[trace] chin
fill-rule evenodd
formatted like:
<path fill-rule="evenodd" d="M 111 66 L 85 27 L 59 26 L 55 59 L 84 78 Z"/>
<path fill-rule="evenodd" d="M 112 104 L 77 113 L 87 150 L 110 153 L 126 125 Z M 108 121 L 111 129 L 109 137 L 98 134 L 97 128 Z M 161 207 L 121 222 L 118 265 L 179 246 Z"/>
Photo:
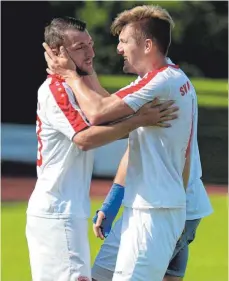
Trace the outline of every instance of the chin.
<path fill-rule="evenodd" d="M 126 73 L 133 74 L 137 74 L 135 73 L 137 72 L 132 69 L 128 67 L 124 66 L 123 68 L 123 72 Z"/>
<path fill-rule="evenodd" d="M 124 65 L 123 68 L 123 72 L 125 73 L 129 73 L 129 68 L 128 67 Z"/>
<path fill-rule="evenodd" d="M 83 68 L 85 69 L 81 68 L 77 68 L 77 73 L 81 76 L 86 76 L 92 74 L 93 70 L 94 69 Z"/>
<path fill-rule="evenodd" d="M 91 75 L 92 74 L 94 70 L 93 66 L 91 66 L 86 68 L 85 67 L 85 72 L 89 74 L 87 75 Z"/>
<path fill-rule="evenodd" d="M 89 75 L 93 74 L 94 70 L 92 67 L 89 71 L 88 69 L 88 75 Z"/>

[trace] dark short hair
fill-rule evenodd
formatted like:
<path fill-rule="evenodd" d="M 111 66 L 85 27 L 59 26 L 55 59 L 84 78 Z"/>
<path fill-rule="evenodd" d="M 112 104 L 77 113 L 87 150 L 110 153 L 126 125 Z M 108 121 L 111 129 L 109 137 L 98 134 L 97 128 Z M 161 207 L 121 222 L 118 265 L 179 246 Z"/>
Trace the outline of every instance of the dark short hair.
<path fill-rule="evenodd" d="M 44 37 L 45 42 L 52 48 L 58 48 L 62 45 L 64 44 L 65 38 L 65 32 L 70 29 L 76 29 L 80 31 L 85 31 L 86 27 L 86 23 L 78 19 L 71 17 L 66 17 L 53 18 L 49 25 L 48 24 L 45 28 Z"/>

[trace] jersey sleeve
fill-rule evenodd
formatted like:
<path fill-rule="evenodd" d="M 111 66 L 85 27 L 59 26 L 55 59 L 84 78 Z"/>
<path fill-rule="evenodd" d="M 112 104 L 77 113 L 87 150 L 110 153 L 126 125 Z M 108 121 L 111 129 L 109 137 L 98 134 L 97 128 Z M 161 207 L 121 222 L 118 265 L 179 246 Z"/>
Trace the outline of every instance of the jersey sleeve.
<path fill-rule="evenodd" d="M 62 133 L 66 136 L 71 140 L 74 136 L 77 133 L 90 126 L 89 122 L 88 122 L 80 109 L 77 105 L 75 100 L 73 92 L 62 83 L 57 81 L 49 85 L 49 95 L 46 104 L 46 115 L 48 120 L 54 129 Z"/>
<path fill-rule="evenodd" d="M 119 97 L 130 107 L 136 112 L 137 111 L 145 104 L 151 101 L 155 98 L 157 97 L 160 99 L 165 99 L 169 96 L 170 90 L 169 84 L 166 77 L 160 72 L 150 72 L 152 73 L 148 73 L 145 77 L 141 79 L 137 79 L 135 83 L 133 85 L 133 83 L 115 93 L 118 97 Z"/>

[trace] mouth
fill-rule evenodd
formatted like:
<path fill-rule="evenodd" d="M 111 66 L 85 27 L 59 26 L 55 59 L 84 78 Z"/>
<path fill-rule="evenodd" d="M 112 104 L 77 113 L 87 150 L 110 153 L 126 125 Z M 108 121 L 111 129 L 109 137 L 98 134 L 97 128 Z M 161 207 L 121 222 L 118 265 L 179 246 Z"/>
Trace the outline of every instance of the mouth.
<path fill-rule="evenodd" d="M 123 57 L 124 59 L 124 63 L 127 63 L 128 61 L 127 57 Z"/>
<path fill-rule="evenodd" d="M 92 59 L 87 59 L 89 60 L 85 60 L 85 64 L 89 66 L 91 66 L 93 62 Z"/>

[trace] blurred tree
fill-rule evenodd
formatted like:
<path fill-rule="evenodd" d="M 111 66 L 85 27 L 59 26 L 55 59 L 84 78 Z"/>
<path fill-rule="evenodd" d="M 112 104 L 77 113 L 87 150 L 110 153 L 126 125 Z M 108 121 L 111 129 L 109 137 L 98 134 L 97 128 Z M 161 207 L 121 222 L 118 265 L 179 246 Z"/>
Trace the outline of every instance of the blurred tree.
<path fill-rule="evenodd" d="M 176 25 L 173 34 L 174 36 L 169 55 L 181 65 L 186 72 L 193 76 L 203 76 L 215 78 L 228 77 L 228 71 L 227 61 L 228 53 L 228 2 L 217 2 L 197 1 L 195 2 L 185 2 L 177 9 L 172 11 L 171 13 L 175 20 Z"/>
<path fill-rule="evenodd" d="M 215 78 L 228 78 L 228 67 L 227 63 L 228 51 L 228 1 L 163 1 L 159 2 L 153 1 L 93 1 L 65 2 L 49 1 L 55 15 L 66 15 L 78 17 L 87 22 L 90 33 L 95 41 L 95 49 L 96 53 L 95 66 L 98 73 L 122 74 L 122 58 L 116 54 L 116 49 L 118 38 L 110 35 L 110 25 L 118 13 L 138 5 L 149 4 L 157 4 L 167 9 L 171 14 L 174 19 L 176 25 L 173 31 L 173 38 L 171 47 L 169 52 L 169 56 L 182 67 L 185 72 L 191 76 L 203 76 Z"/>
<path fill-rule="evenodd" d="M 87 1 L 84 6 L 77 10 L 78 17 L 83 19 L 87 22 L 90 33 L 95 41 L 95 54 L 96 52 L 95 68 L 98 73 L 109 74 L 107 73 L 118 74 L 123 74 L 122 69 L 123 59 L 117 54 L 116 49 L 118 41 L 118 37 L 113 37 L 110 32 L 110 27 L 112 22 L 119 13 L 126 9 L 129 9 L 135 6 L 145 4 L 141 1 Z M 172 2 L 163 2 L 164 7 L 171 7 L 171 3 Z M 174 1 L 172 4 L 173 7 L 177 7 L 179 5 L 178 1 Z M 155 1 L 148 1 L 146 4 L 155 3 Z"/>

